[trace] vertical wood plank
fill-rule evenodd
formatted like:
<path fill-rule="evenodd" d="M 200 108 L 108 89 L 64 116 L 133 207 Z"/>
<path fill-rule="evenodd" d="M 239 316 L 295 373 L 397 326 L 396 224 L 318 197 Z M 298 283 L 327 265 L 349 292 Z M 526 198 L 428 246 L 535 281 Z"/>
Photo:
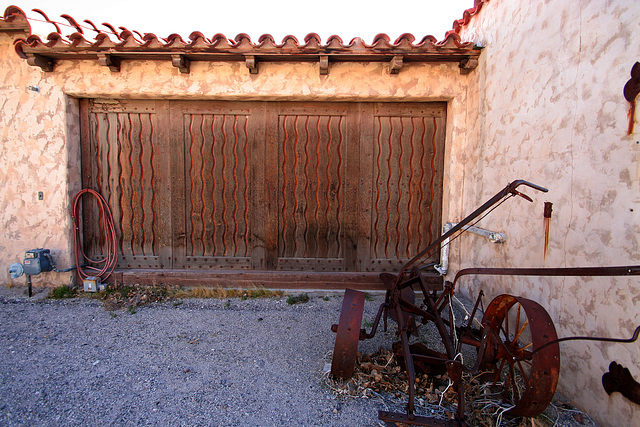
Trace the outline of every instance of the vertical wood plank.
<path fill-rule="evenodd" d="M 267 124 L 266 130 L 265 161 L 264 167 L 265 185 L 265 202 L 267 217 L 263 219 L 264 233 L 264 250 L 265 254 L 264 267 L 270 270 L 275 269 L 277 264 L 278 250 L 278 242 L 279 220 L 278 204 L 279 196 L 278 192 L 279 186 L 279 173 L 278 169 L 279 161 L 279 143 L 278 139 L 279 133 L 279 121 L 280 103 L 265 103 L 263 109 L 263 115 Z"/>
<path fill-rule="evenodd" d="M 374 132 L 375 128 L 374 121 L 374 104 L 370 103 L 359 103 L 358 113 L 360 117 L 360 123 L 359 127 L 360 131 L 358 149 L 359 147 L 359 170 L 358 195 L 358 214 L 357 227 L 358 239 L 357 243 L 358 247 L 358 271 L 364 271 L 370 268 L 370 262 L 372 255 L 372 232 L 374 232 L 372 221 L 372 214 L 373 196 L 375 191 L 374 186 L 374 163 L 375 145 Z"/>
<path fill-rule="evenodd" d="M 172 268 L 185 268 L 184 261 L 186 254 L 186 243 L 187 233 L 185 221 L 186 212 L 185 169 L 185 152 L 188 139 L 184 132 L 185 122 L 185 118 L 180 104 L 172 102 L 169 105 L 170 116 L 169 151 L 171 160 L 170 167 L 170 173 L 172 178 L 170 182 L 171 206 L 170 212 L 172 227 L 171 239 L 172 255 Z"/>
<path fill-rule="evenodd" d="M 358 221 L 358 198 L 349 195 L 358 195 L 358 180 L 360 165 L 360 155 L 358 147 L 360 142 L 359 133 L 361 128 L 360 115 L 356 108 L 358 104 L 351 104 L 347 112 L 346 119 L 344 182 L 344 193 L 343 197 L 344 213 L 343 228 L 344 238 L 342 239 L 344 247 L 345 271 L 357 271 L 358 245 L 359 241 L 357 219 Z"/>
<path fill-rule="evenodd" d="M 94 114 L 89 110 L 89 100 L 80 99 L 81 126 L 82 173 L 83 188 L 97 189 L 96 176 L 96 161 L 97 155 L 95 152 L 95 133 L 96 119 Z M 92 255 L 96 253 L 97 242 L 95 242 L 97 229 L 95 217 L 95 210 L 83 204 L 80 212 L 81 218 L 78 218 L 79 223 L 82 224 L 83 234 L 83 247 L 86 253 Z"/>
<path fill-rule="evenodd" d="M 202 117 L 202 125 L 201 129 L 203 137 L 201 152 L 202 154 L 202 177 L 203 181 L 202 196 L 202 201 L 203 205 L 202 216 L 203 225 L 202 240 L 203 254 L 214 254 L 215 252 L 213 244 L 215 221 L 214 205 L 215 191 L 214 169 L 215 159 L 213 151 L 214 147 L 213 131 L 213 127 L 215 120 L 215 114 L 204 114 Z"/>
<path fill-rule="evenodd" d="M 131 150 L 130 157 L 131 170 L 130 171 L 131 193 L 131 218 L 132 240 L 131 244 L 133 255 L 143 255 L 142 248 L 144 244 L 143 239 L 143 221 L 144 215 L 142 202 L 144 190 L 141 184 L 143 171 L 141 161 L 144 148 L 142 141 L 142 130 L 140 114 L 130 113 L 129 115 L 131 128 L 130 135 Z"/>
<path fill-rule="evenodd" d="M 273 135 L 268 133 L 267 129 L 266 102 L 257 103 L 252 112 L 250 124 L 248 130 L 250 136 L 249 141 L 250 157 L 248 174 L 251 185 L 247 184 L 249 191 L 249 221 L 251 225 L 248 231 L 250 237 L 249 241 L 251 260 L 251 268 L 256 269 L 267 269 L 266 261 L 268 257 L 266 248 L 267 218 L 277 218 L 276 212 L 272 210 L 272 198 L 268 195 L 275 190 L 273 171 L 278 162 L 271 157 L 273 153 Z"/>
<path fill-rule="evenodd" d="M 121 167 L 119 159 L 120 155 L 121 145 L 118 139 L 119 129 L 118 113 L 110 111 L 104 114 L 106 118 L 105 122 L 106 126 L 101 126 L 100 129 L 104 129 L 104 145 L 101 141 L 100 144 L 106 146 L 106 150 L 103 150 L 107 159 L 108 166 L 105 170 L 104 176 L 108 178 L 108 182 L 105 186 L 105 196 L 112 210 L 113 220 L 116 230 L 116 236 L 121 256 L 123 245 L 123 233 L 120 225 L 122 222 L 122 212 L 121 195 L 122 189 L 120 185 Z"/>
<path fill-rule="evenodd" d="M 175 173 L 174 163 L 179 161 L 173 154 L 171 146 L 177 144 L 171 131 L 175 126 L 170 108 L 170 101 L 160 100 L 156 102 L 156 117 L 153 135 L 155 142 L 153 186 L 153 218 L 155 242 L 154 253 L 159 256 L 159 268 L 173 268 L 173 252 L 174 226 L 175 228 L 173 209 L 174 209 L 173 200 L 175 191 L 174 182 L 180 178 Z"/>

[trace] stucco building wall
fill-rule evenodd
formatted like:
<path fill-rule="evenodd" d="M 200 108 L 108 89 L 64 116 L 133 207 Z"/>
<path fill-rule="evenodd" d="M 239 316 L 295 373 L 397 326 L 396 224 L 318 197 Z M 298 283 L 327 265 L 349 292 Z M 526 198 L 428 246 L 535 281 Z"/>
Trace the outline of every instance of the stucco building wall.
<path fill-rule="evenodd" d="M 637 116 L 634 135 L 627 135 L 629 104 L 621 93 L 634 63 L 640 59 L 640 10 L 636 1 L 492 1 L 488 2 L 461 33 L 463 39 L 485 45 L 478 69 L 472 75 L 469 98 L 475 102 L 466 143 L 474 148 L 464 169 L 462 200 L 467 213 L 511 179 L 522 178 L 549 188 L 548 194 L 526 191 L 535 198 L 533 205 L 519 198 L 508 201 L 480 224 L 508 234 L 507 244 L 495 245 L 472 236 L 462 237 L 453 248 L 452 271 L 468 266 L 553 267 L 626 265 L 639 263 L 640 219 L 640 136 Z M 541 303 L 550 313 L 561 337 L 576 335 L 630 337 L 640 320 L 640 289 L 638 278 L 469 278 L 461 285 L 464 292 L 474 295 L 483 287 L 490 299 L 504 292 L 525 296 Z M 638 342 L 630 345 L 583 342 L 561 343 L 561 373 L 559 391 L 593 416 L 600 425 L 629 425 L 631 419 L 640 419 L 640 408 L 617 393 L 608 398 L 600 381 L 613 359 L 630 369 L 635 378 L 640 378 L 640 355 Z M 553 203 L 548 250 L 545 258 L 543 204 L 546 200 Z"/>
<path fill-rule="evenodd" d="M 470 76 L 461 74 L 457 63 L 406 64 L 399 74 L 390 74 L 388 63 L 331 63 L 329 75 L 320 76 L 318 63 L 284 62 L 276 63 L 260 62 L 258 74 L 250 74 L 243 62 L 191 62 L 190 74 L 182 74 L 168 61 L 123 61 L 120 72 L 113 72 L 94 61 L 60 61 L 52 72 L 46 73 L 20 59 L 13 50 L 13 38 L 6 34 L 0 34 L 0 72 L 2 84 L 0 98 L 4 102 L 1 122 L 3 151 L 0 156 L 4 184 L 0 196 L 4 208 L 0 212 L 0 222 L 7 231 L 0 238 L 0 263 L 5 266 L 23 259 L 25 250 L 40 247 L 50 248 L 59 267 L 72 266 L 72 231 L 69 205 L 72 197 L 80 188 L 80 157 L 78 98 L 166 99 L 304 101 L 444 101 L 448 103 L 445 149 L 445 212 L 459 201 L 447 193 L 462 176 L 461 166 L 466 161 L 465 137 L 469 102 L 466 95 Z M 34 283 L 60 284 L 69 282 L 72 274 L 46 273 L 33 278 Z M 4 267 L 0 272 L 0 281 L 10 282 L 7 271 Z M 44 192 L 44 201 L 37 200 L 38 191 Z M 27 86 L 39 86 L 40 92 L 29 90 Z M 18 278 L 15 284 L 24 285 L 24 278 Z"/>
<path fill-rule="evenodd" d="M 13 52 L 14 37 L 0 32 L 0 129 L 2 148 L 0 155 L 0 223 L 4 231 L 0 236 L 0 281 L 9 284 L 8 265 L 22 260 L 26 249 L 49 247 L 59 267 L 72 266 L 71 196 L 80 189 L 80 163 L 78 98 L 216 99 L 221 100 L 448 101 L 442 223 L 460 220 L 513 179 L 525 179 L 550 189 L 547 194 L 524 190 L 535 199 L 533 205 L 519 198 L 506 202 L 478 225 L 508 234 L 508 241 L 500 246 L 468 233 L 452 244 L 450 272 L 469 266 L 577 266 L 639 264 L 640 160 L 640 134 L 626 135 L 628 106 L 621 93 L 633 64 L 640 59 L 640 10 L 633 1 L 568 0 L 521 2 L 497 0 L 489 1 L 462 31 L 462 38 L 485 46 L 478 69 L 462 76 L 457 64 L 406 64 L 398 75 L 390 75 L 388 63 L 333 63 L 327 76 L 320 76 L 317 63 L 260 63 L 260 73 L 252 76 L 242 62 L 192 63 L 190 74 L 182 74 L 168 62 L 124 61 L 118 74 L 92 61 L 62 61 L 51 74 L 29 66 Z M 462 292 L 474 297 L 481 288 L 488 294 L 485 303 L 502 292 L 533 298 L 549 310 L 560 335 L 630 336 L 639 319 L 640 290 L 637 279 L 605 278 L 582 279 L 468 278 L 461 283 Z M 638 343 L 629 345 L 574 342 L 562 345 L 560 391 L 604 425 L 623 425 L 640 416 L 640 410 L 617 393 L 608 398 L 599 380 L 613 359 L 627 367 L 640 379 Z M 35 284 L 61 284 L 70 282 L 72 274 L 47 273 L 34 277 Z M 548 249 L 544 257 L 543 201 L 553 202 Z M 28 89 L 29 85 L 40 87 L 39 93 Z M 24 287 L 24 277 L 15 282 Z"/>

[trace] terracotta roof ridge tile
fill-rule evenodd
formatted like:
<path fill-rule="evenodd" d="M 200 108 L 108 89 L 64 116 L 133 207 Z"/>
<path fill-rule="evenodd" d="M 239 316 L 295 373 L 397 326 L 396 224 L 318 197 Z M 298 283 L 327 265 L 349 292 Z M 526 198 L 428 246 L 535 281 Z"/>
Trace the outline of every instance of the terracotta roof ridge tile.
<path fill-rule="evenodd" d="M 167 37 L 166 42 L 166 46 L 164 47 L 187 47 L 189 44 L 183 40 L 183 39 L 180 35 L 176 33 L 172 33 Z"/>
<path fill-rule="evenodd" d="M 123 30 L 121 34 L 120 35 L 121 43 L 118 43 L 117 47 L 123 48 L 127 48 L 138 47 L 142 45 L 136 38 L 132 32 L 128 30 Z"/>
<path fill-rule="evenodd" d="M 320 36 L 316 33 L 309 33 L 305 36 L 304 41 L 306 45 L 312 44 L 311 43 L 311 41 L 313 41 L 315 46 L 316 45 L 321 45 L 322 41 Z"/>
<path fill-rule="evenodd" d="M 198 31 L 193 31 L 189 36 L 190 41 L 191 39 L 190 47 L 193 48 L 206 48 L 210 46 L 211 42 L 206 38 L 202 32 Z"/>
<path fill-rule="evenodd" d="M 394 45 L 398 45 L 402 44 L 405 39 L 408 44 L 413 44 L 414 40 L 415 42 L 415 37 L 410 33 L 403 33 L 398 37 L 394 43 Z"/>
<path fill-rule="evenodd" d="M 390 37 L 385 33 L 378 33 L 373 39 L 373 44 L 377 43 L 379 40 L 383 40 L 387 42 L 390 42 Z"/>
<path fill-rule="evenodd" d="M 302 44 L 294 35 L 286 35 L 279 45 L 271 34 L 262 34 L 255 43 L 247 33 L 241 33 L 231 40 L 219 32 L 209 39 L 200 31 L 193 31 L 186 40 L 179 34 L 173 33 L 166 38 L 159 37 L 152 33 L 140 33 L 121 26 L 117 28 L 108 23 L 101 23 L 107 30 L 102 30 L 89 20 L 83 20 L 84 26 L 68 15 L 61 15 L 69 24 L 51 21 L 43 12 L 38 11 L 48 23 L 54 24 L 57 31 L 50 33 L 45 40 L 32 32 L 29 20 L 21 9 L 10 5 L 5 11 L 4 17 L 0 19 L 0 31 L 26 33 L 25 38 L 17 39 L 14 43 L 15 49 L 20 57 L 30 59 L 30 65 L 42 66 L 45 71 L 51 71 L 53 60 L 72 58 L 104 58 L 105 53 L 116 56 L 115 61 L 128 58 L 141 57 L 156 59 L 166 59 L 166 54 L 171 53 L 173 62 L 176 55 L 189 55 L 185 60 L 236 60 L 243 55 L 252 56 L 251 61 L 291 58 L 295 60 L 312 61 L 315 55 L 320 55 L 319 60 L 326 64 L 327 58 L 333 56 L 332 61 L 357 61 L 362 60 L 387 61 L 392 56 L 412 55 L 411 61 L 456 61 L 479 55 L 471 43 L 462 41 L 455 29 L 447 32 L 444 40 L 438 42 L 432 35 L 423 37 L 418 43 L 412 33 L 403 33 L 392 43 L 388 34 L 380 33 L 374 37 L 372 44 L 368 44 L 360 37 L 353 37 L 347 45 L 339 35 L 330 35 L 324 45 L 318 33 L 307 33 Z M 464 18 L 467 22 L 488 0 L 476 0 L 476 6 L 473 11 L 466 11 Z M 77 30 L 65 37 L 59 29 L 63 26 Z M 50 62 L 45 63 L 42 58 L 34 60 L 34 55 L 43 57 Z M 87 36 L 84 30 L 96 32 Z M 11 19 L 19 22 L 10 23 Z"/>
<path fill-rule="evenodd" d="M 220 33 L 217 33 L 212 37 L 211 42 L 211 47 L 218 48 L 229 48 L 233 46 L 234 46 L 233 43 L 228 40 L 226 36 Z"/>
<path fill-rule="evenodd" d="M 251 45 L 251 39 L 249 35 L 245 33 L 239 33 L 234 39 L 234 41 L 238 44 L 242 43 L 243 40 L 247 40 Z"/>
<path fill-rule="evenodd" d="M 13 15 L 21 15 L 26 18 L 26 15 L 22 9 L 16 6 L 10 5 L 5 10 L 3 17 L 4 20 L 8 20 L 9 18 L 13 18 Z"/>
<path fill-rule="evenodd" d="M 102 32 L 98 34 L 97 34 L 95 38 L 96 42 L 91 46 L 95 47 L 106 47 L 111 48 L 116 46 L 116 45 L 111 39 L 107 33 Z"/>
<path fill-rule="evenodd" d="M 453 21 L 453 29 L 447 32 L 445 36 L 445 41 L 451 31 L 452 32 L 459 34 L 463 26 L 465 26 L 470 22 L 471 18 L 479 13 L 482 9 L 484 5 L 491 0 L 474 0 L 474 7 L 468 9 L 463 12 L 463 18 Z"/>
<path fill-rule="evenodd" d="M 364 41 L 361 37 L 355 37 L 349 42 L 348 47 L 352 49 L 355 49 L 362 50 L 367 48 L 367 47 Z"/>
<path fill-rule="evenodd" d="M 268 34 L 264 34 L 259 37 L 257 48 L 261 49 L 262 50 L 273 50 L 278 48 L 278 46 L 274 39 L 272 35 Z"/>
<path fill-rule="evenodd" d="M 102 25 L 109 29 L 111 34 L 115 35 L 118 39 L 120 39 L 120 35 L 119 34 L 116 30 L 111 24 L 105 22 L 100 25 Z"/>
<path fill-rule="evenodd" d="M 298 39 L 295 36 L 291 35 L 287 35 L 284 37 L 283 38 L 281 46 L 290 45 L 300 46 L 299 45 Z"/>
<path fill-rule="evenodd" d="M 459 34 L 452 31 L 448 31 L 446 35 L 445 39 L 434 44 L 439 47 L 458 48 L 465 47 L 471 44 L 467 42 L 462 42 Z"/>
<path fill-rule="evenodd" d="M 32 34 L 27 37 L 26 42 L 27 44 L 32 45 L 36 43 L 43 43 L 42 38 L 41 40 L 40 36 L 33 34 Z"/>
<path fill-rule="evenodd" d="M 10 6 L 5 9 L 4 15 L 0 20 L 0 32 L 3 28 L 5 23 L 9 26 L 17 27 L 21 30 L 27 34 L 31 34 L 31 26 L 26 15 L 23 10 L 16 6 Z"/>
<path fill-rule="evenodd" d="M 332 44 L 339 44 L 341 48 L 345 46 L 343 42 L 342 38 L 337 35 L 331 35 L 327 40 L 327 47 Z"/>
<path fill-rule="evenodd" d="M 67 44 L 65 38 L 60 34 L 55 32 L 51 32 L 47 37 L 48 42 L 43 44 L 46 44 L 44 45 L 51 48 L 56 46 L 58 44 Z"/>
<path fill-rule="evenodd" d="M 77 32 L 76 32 L 67 37 L 72 43 L 70 44 L 74 47 L 90 47 L 92 44 L 87 41 L 81 33 Z"/>
<path fill-rule="evenodd" d="M 417 45 L 420 46 L 422 46 L 428 43 L 429 43 L 432 45 L 436 45 L 438 41 L 435 37 L 431 35 L 428 35 L 424 37 L 423 38 Z"/>
<path fill-rule="evenodd" d="M 164 47 L 164 45 L 155 34 L 151 33 L 145 33 L 144 37 L 142 39 L 144 43 L 143 46 L 149 48 L 160 48 Z"/>
<path fill-rule="evenodd" d="M 83 34 L 84 34 L 84 32 L 81 27 L 75 20 L 74 18 L 68 15 L 64 14 L 63 15 L 59 15 L 63 18 L 68 21 L 70 25 L 74 27 L 77 31 L 78 33 Z"/>
<path fill-rule="evenodd" d="M 87 23 L 92 26 L 93 31 L 98 32 L 96 33 L 100 33 L 103 32 L 99 29 L 97 27 L 93 22 L 87 19 L 86 18 L 83 22 Z"/>

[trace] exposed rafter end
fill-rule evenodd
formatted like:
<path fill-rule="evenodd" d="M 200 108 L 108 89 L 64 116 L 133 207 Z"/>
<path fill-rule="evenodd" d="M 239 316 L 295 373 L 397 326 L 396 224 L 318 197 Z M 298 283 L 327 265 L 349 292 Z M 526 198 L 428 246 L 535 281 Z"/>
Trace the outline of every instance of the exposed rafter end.
<path fill-rule="evenodd" d="M 393 74 L 398 74 L 403 66 L 403 56 L 394 56 L 391 61 L 390 64 L 390 73 Z"/>
<path fill-rule="evenodd" d="M 321 55 L 319 61 L 319 74 L 322 75 L 328 75 L 329 73 L 329 62 L 328 55 Z"/>
<path fill-rule="evenodd" d="M 107 54 L 98 54 L 98 62 L 100 65 L 109 67 L 110 71 L 115 72 L 120 72 L 120 59 L 111 55 Z"/>
<path fill-rule="evenodd" d="M 172 65 L 175 67 L 179 68 L 180 72 L 183 73 L 188 74 L 190 71 L 190 61 L 185 55 L 175 54 L 173 55 L 172 56 Z"/>
<path fill-rule="evenodd" d="M 27 54 L 27 61 L 28 65 L 40 67 L 44 72 L 52 72 L 54 68 L 54 60 L 40 55 L 32 54 Z"/>
<path fill-rule="evenodd" d="M 252 74 L 258 74 L 258 64 L 254 55 L 246 55 L 245 58 L 245 64 L 248 69 L 249 69 L 251 75 Z"/>
<path fill-rule="evenodd" d="M 469 57 L 462 59 L 460 62 L 460 68 L 461 74 L 468 74 L 476 68 L 477 68 L 479 62 L 477 57 Z"/>

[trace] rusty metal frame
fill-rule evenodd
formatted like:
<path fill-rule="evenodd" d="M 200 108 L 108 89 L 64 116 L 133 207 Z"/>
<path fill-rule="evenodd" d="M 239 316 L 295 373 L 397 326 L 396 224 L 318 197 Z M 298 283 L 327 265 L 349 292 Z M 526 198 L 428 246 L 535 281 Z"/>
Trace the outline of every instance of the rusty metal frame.
<path fill-rule="evenodd" d="M 507 382 L 512 382 L 514 366 L 525 361 L 533 366 L 525 391 L 519 395 L 516 405 L 507 412 L 516 416 L 535 416 L 542 412 L 552 399 L 558 380 L 560 359 L 559 342 L 572 339 L 584 339 L 615 342 L 633 342 L 638 338 L 640 326 L 630 340 L 592 337 L 571 337 L 558 339 L 553 322 L 544 308 L 532 300 L 510 295 L 502 295 L 494 299 L 484 313 L 481 329 L 475 329 L 472 324 L 483 296 L 481 289 L 467 324 L 459 327 L 442 315 L 445 309 L 451 310 L 450 299 L 454 292 L 458 279 L 466 275 L 561 276 L 617 276 L 640 275 L 640 266 L 557 268 L 470 268 L 459 271 L 452 282 L 446 282 L 444 286 L 429 281 L 420 262 L 444 241 L 459 232 L 464 232 L 464 227 L 482 215 L 490 212 L 507 198 L 517 195 L 531 201 L 529 197 L 519 192 L 517 188 L 523 185 L 545 192 L 545 188 L 518 179 L 511 183 L 408 262 L 397 276 L 387 273 L 380 275 L 387 288 L 385 301 L 380 307 L 370 333 L 362 328 L 357 335 L 359 340 L 373 338 L 382 319 L 386 331 L 388 315 L 397 321 L 399 341 L 395 347 L 404 361 L 408 379 L 407 413 L 379 411 L 379 419 L 389 426 L 401 424 L 428 426 L 465 426 L 465 402 L 462 378 L 463 365 L 455 358 L 462 344 L 474 346 L 478 349 L 478 358 L 473 370 L 491 369 L 499 373 L 506 364 L 511 371 Z M 458 395 L 458 407 L 454 420 L 444 420 L 415 415 L 415 394 L 416 364 L 444 365 Z M 432 353 L 421 355 L 419 347 L 409 346 L 409 336 L 417 330 L 417 320 L 424 324 L 430 321 L 436 325 L 446 350 L 446 357 L 436 357 Z M 504 341 L 500 336 L 507 311 L 517 303 L 518 317 L 523 308 L 531 330 L 531 347 L 519 347 L 517 336 L 512 340 L 503 331 Z M 414 287 L 418 287 L 422 294 L 422 306 L 416 305 Z M 344 337 L 335 344 L 355 346 Z M 356 291 L 349 291 L 349 302 L 357 299 Z M 357 350 L 356 333 L 351 334 Z M 333 325 L 334 332 L 340 330 L 340 325 Z M 360 317 L 364 308 L 358 307 Z"/>

